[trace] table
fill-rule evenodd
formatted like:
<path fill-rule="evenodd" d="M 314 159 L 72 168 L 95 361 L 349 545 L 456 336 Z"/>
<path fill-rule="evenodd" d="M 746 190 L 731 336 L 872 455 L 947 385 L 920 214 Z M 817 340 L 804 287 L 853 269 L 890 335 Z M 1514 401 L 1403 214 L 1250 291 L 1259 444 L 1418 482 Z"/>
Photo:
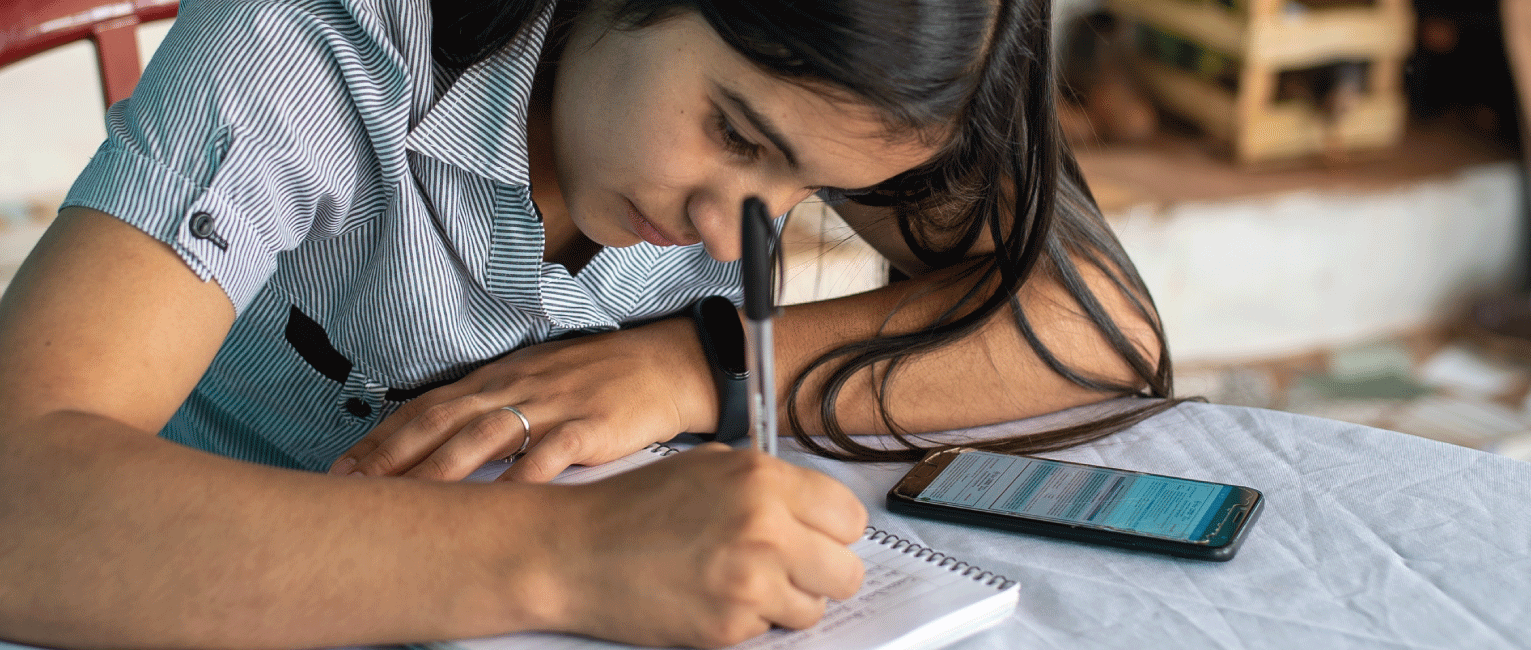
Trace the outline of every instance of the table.
<path fill-rule="evenodd" d="M 883 504 L 885 493 L 910 466 L 902 463 L 847 464 L 816 457 L 785 444 L 783 457 L 840 478 L 868 505 L 873 526 L 1022 582 L 1020 604 L 1014 616 L 992 629 L 954 645 L 952 650 L 1227 648 L 1331 649 L 1336 648 L 1531 648 L 1531 463 L 1360 425 L 1260 409 L 1187 403 L 1106 439 L 1046 456 L 1060 459 L 1250 486 L 1262 490 L 1268 502 L 1236 558 L 1226 564 L 1185 560 L 890 515 Z M 1033 430 L 1122 406 L 1118 401 L 1035 419 L 948 434 L 956 440 Z M 0 642 L 0 649 L 22 648 Z"/>
<path fill-rule="evenodd" d="M 996 628 L 954 646 L 954 650 L 1144 648 L 1531 648 L 1531 464 L 1404 434 L 1330 420 L 1259 409 L 1187 403 L 1104 440 L 1045 456 L 1054 458 L 1254 487 L 1265 493 L 1266 506 L 1236 558 L 1225 564 L 1183 560 L 890 515 L 883 505 L 884 494 L 908 468 L 902 464 L 847 465 L 789 451 L 793 461 L 819 469 L 846 482 L 870 508 L 873 525 L 1022 582 L 1018 613 Z M 959 433 L 980 436 L 1023 431 L 1087 414 L 1075 412 Z"/>

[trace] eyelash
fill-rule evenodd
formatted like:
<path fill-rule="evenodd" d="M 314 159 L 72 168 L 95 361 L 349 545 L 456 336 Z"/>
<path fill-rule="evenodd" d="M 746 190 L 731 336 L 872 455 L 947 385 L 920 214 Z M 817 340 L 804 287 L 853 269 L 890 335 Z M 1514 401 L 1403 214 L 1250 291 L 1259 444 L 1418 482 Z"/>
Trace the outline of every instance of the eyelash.
<path fill-rule="evenodd" d="M 754 160 L 760 157 L 764 150 L 762 146 L 751 142 L 743 137 L 732 125 L 720 110 L 715 115 L 715 127 L 719 133 L 725 149 L 731 153 L 747 160 Z"/>

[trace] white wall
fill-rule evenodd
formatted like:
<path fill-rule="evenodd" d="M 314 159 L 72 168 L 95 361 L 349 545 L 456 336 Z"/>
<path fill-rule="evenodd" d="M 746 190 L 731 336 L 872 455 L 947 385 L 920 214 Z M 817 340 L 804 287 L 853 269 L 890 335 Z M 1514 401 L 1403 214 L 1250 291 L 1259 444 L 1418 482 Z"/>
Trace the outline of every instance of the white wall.
<path fill-rule="evenodd" d="M 1511 288 L 1524 261 L 1523 173 L 1520 164 L 1508 162 L 1465 168 L 1453 176 L 1418 181 L 1376 192 L 1298 192 L 1209 203 L 1182 203 L 1161 208 L 1142 206 L 1111 216 L 1113 225 L 1158 303 L 1176 361 L 1195 365 L 1283 357 L 1445 323 L 1462 315 L 1469 300 Z"/>

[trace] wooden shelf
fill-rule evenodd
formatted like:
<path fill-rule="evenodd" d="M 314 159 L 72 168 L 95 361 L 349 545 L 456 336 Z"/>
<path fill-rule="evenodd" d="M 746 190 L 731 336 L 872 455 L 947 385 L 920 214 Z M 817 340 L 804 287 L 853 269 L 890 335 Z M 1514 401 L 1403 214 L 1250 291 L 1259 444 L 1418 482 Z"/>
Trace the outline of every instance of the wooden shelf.
<path fill-rule="evenodd" d="M 1162 106 L 1196 124 L 1207 134 L 1224 143 L 1235 160 L 1248 165 L 1323 152 L 1334 153 L 1387 147 L 1399 141 L 1407 111 L 1401 87 L 1403 62 L 1412 48 L 1413 13 L 1403 0 L 1377 0 L 1372 6 L 1311 9 L 1293 14 L 1283 9 L 1288 4 L 1274 0 L 1249 0 L 1231 8 L 1205 0 L 1108 0 L 1107 5 L 1127 21 L 1142 26 L 1152 47 L 1139 43 L 1162 57 L 1169 48 L 1176 55 L 1161 62 L 1141 52 L 1135 57 L 1135 70 Z M 1351 82 L 1344 111 L 1326 112 L 1314 101 L 1280 101 L 1278 86 L 1282 74 L 1339 63 L 1361 66 Z"/>
<path fill-rule="evenodd" d="M 1495 140 L 1448 119 L 1409 124 L 1400 142 L 1389 149 L 1367 153 L 1348 162 L 1297 160 L 1255 168 L 1236 166 L 1210 146 L 1205 138 L 1181 129 L 1165 129 L 1148 142 L 1138 145 L 1110 145 L 1077 149 L 1076 154 L 1086 178 L 1103 210 L 1109 214 L 1144 205 L 1161 207 L 1179 203 L 1228 201 L 1305 190 L 1364 192 L 1382 191 L 1428 179 L 1450 177 L 1469 167 L 1519 160 L 1518 147 Z"/>
<path fill-rule="evenodd" d="M 1413 13 L 1403 0 L 1378 0 L 1375 7 L 1348 7 L 1316 9 L 1300 13 L 1287 13 L 1282 10 L 1283 3 L 1256 0 L 1243 9 L 1230 9 L 1205 0 L 1108 0 L 1107 6 L 1129 21 L 1161 26 L 1213 49 L 1245 59 L 1258 58 L 1261 63 L 1283 68 L 1297 68 L 1320 64 L 1338 57 L 1369 58 L 1380 56 L 1406 57 L 1412 47 Z"/>

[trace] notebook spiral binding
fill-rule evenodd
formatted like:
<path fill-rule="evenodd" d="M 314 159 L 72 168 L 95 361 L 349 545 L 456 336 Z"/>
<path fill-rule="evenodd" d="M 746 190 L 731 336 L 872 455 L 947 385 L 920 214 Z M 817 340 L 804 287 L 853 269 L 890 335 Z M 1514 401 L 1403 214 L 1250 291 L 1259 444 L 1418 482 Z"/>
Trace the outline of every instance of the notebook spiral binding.
<path fill-rule="evenodd" d="M 868 540 L 933 564 L 940 568 L 944 568 L 989 586 L 1004 589 L 1014 585 L 1015 581 L 960 560 L 956 558 L 921 545 L 916 544 L 892 534 L 867 525 L 864 534 Z"/>

